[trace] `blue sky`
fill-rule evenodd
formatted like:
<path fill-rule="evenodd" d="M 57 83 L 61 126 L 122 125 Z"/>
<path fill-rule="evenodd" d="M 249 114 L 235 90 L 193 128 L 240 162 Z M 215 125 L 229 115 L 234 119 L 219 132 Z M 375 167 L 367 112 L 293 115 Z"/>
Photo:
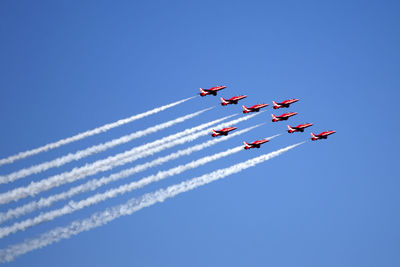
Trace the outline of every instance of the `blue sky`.
<path fill-rule="evenodd" d="M 309 138 L 309 133 L 333 129 L 338 132 L 326 141 L 307 143 L 281 156 L 256 167 L 213 183 L 77 236 L 22 256 L 7 266 L 224 266 L 399 266 L 400 230 L 398 179 L 398 115 L 400 44 L 399 3 L 395 1 L 215 1 L 78 1 L 1 1 L 0 6 L 0 122 L 0 159 L 107 123 L 197 94 L 200 88 L 223 84 L 229 86 L 220 96 L 249 95 L 243 102 L 247 105 L 291 98 L 301 98 L 288 110 L 300 113 L 289 120 L 291 124 L 314 122 L 314 126 L 303 134 L 283 135 L 257 150 L 244 151 L 123 196 L 10 236 L 0 240 L 1 249 L 98 211 L 128 199 L 280 148 Z M 4 174 L 142 129 L 220 103 L 216 96 L 195 99 L 172 109 L 99 135 L 0 168 L 0 173 Z M 241 110 L 239 106 L 218 107 L 200 117 L 91 157 L 14 183 L 1 186 L 1 192 L 126 150 L 132 147 Z M 240 124 L 241 128 L 267 121 L 261 128 L 213 147 L 134 176 L 131 180 L 239 145 L 244 140 L 250 141 L 286 131 L 286 123 L 272 123 L 269 110 L 250 121 Z M 42 195 L 48 195 L 70 188 L 63 186 Z M 30 200 L 2 206 L 2 211 Z M 159 153 L 166 155 L 187 145 Z M 204 137 L 191 144 L 204 142 L 212 137 Z"/>

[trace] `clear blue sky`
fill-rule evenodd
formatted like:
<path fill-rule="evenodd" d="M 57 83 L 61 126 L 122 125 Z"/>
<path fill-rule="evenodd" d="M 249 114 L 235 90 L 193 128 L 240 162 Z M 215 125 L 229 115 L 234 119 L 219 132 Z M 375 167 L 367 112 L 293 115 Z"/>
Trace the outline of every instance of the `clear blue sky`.
<path fill-rule="evenodd" d="M 107 225 L 22 256 L 6 266 L 303 266 L 400 266 L 400 235 L 398 151 L 399 113 L 400 5 L 398 1 L 37 1 L 1 1 L 0 6 L 0 154 L 1 158 L 162 105 L 197 94 L 199 88 L 222 84 L 229 86 L 220 96 L 249 95 L 243 103 L 248 105 L 290 98 L 301 98 L 290 110 L 300 112 L 289 123 L 315 122 L 312 131 L 337 130 L 327 141 L 310 142 L 268 162 L 115 221 Z M 0 240 L 1 248 L 63 225 L 130 198 L 310 138 L 308 129 L 304 134 L 283 135 L 258 150 L 245 151 L 129 194 Z M 196 99 L 172 109 L 94 137 L 0 168 L 0 172 L 4 174 L 162 122 L 219 103 L 217 96 Z M 218 108 L 193 120 L 86 159 L 0 188 L 0 192 L 128 149 L 134 146 L 239 110 L 240 105 Z M 243 136 L 137 175 L 133 179 L 238 145 L 245 139 L 250 141 L 285 131 L 287 123 L 272 123 L 269 111 L 239 126 L 243 127 L 266 121 L 267 125 Z M 2 211 L 28 201 L 28 199 L 0 207 Z M 44 195 L 70 188 L 65 186 Z M 197 143 L 210 139 L 204 136 Z"/>

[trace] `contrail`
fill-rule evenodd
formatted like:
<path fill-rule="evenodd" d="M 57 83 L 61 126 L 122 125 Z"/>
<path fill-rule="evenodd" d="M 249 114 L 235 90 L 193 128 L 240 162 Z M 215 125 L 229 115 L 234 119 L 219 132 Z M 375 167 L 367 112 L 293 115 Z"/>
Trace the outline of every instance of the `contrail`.
<path fill-rule="evenodd" d="M 51 143 L 45 145 L 37 148 L 16 154 L 0 160 L 0 166 L 6 164 L 12 163 L 15 161 L 47 151 L 82 139 L 90 136 L 98 134 L 134 121 L 148 116 L 162 111 L 180 104 L 197 97 L 196 95 L 192 97 L 188 98 L 166 105 L 150 110 L 146 112 L 135 115 L 128 118 L 122 119 L 112 123 L 106 124 L 100 127 L 80 133 L 74 136 L 70 137 Z"/>
<path fill-rule="evenodd" d="M 68 172 L 66 172 L 35 182 L 31 182 L 28 186 L 16 188 L 7 192 L 0 194 L 0 204 L 3 204 L 18 200 L 30 196 L 34 196 L 39 193 L 61 185 L 75 181 L 97 173 L 102 171 L 106 171 L 118 166 L 126 164 L 143 157 L 149 156 L 168 148 L 194 140 L 208 133 L 208 130 L 204 130 L 197 133 L 186 136 L 186 134 L 195 132 L 196 130 L 203 129 L 230 117 L 237 116 L 233 114 L 186 130 L 143 145 L 107 158 L 79 167 L 75 168 Z M 231 123 L 237 123 L 241 121 L 246 120 L 258 114 L 244 117 L 230 122 Z"/>
<path fill-rule="evenodd" d="M 156 132 L 187 120 L 197 116 L 209 110 L 215 108 L 213 107 L 204 109 L 194 113 L 183 116 L 155 126 L 150 127 L 144 130 L 138 131 L 104 143 L 97 145 L 60 157 L 53 160 L 36 165 L 26 168 L 20 170 L 4 176 L 0 176 L 0 184 L 11 182 L 25 177 L 30 175 L 39 173 L 54 167 L 59 167 L 63 165 L 72 161 L 76 161 L 83 158 L 93 154 L 98 153 L 119 145 L 129 142 L 133 140 L 144 136 Z"/>
<path fill-rule="evenodd" d="M 70 198 L 77 194 L 95 190 L 100 187 L 110 183 L 127 177 L 152 167 L 157 166 L 180 157 L 189 155 L 194 152 L 199 151 L 206 148 L 221 142 L 226 141 L 236 136 L 240 135 L 258 127 L 264 124 L 260 124 L 239 131 L 222 138 L 213 139 L 208 141 L 170 154 L 166 156 L 160 157 L 152 161 L 138 165 L 128 169 L 123 170 L 117 173 L 112 174 L 109 176 L 91 180 L 81 185 L 76 186 L 68 190 L 68 191 L 42 198 L 37 201 L 33 201 L 18 207 L 11 209 L 6 212 L 0 214 L 0 224 L 7 220 L 18 217 L 42 208 L 47 207 L 58 201 Z"/>
<path fill-rule="evenodd" d="M 271 140 L 283 134 L 278 134 L 268 137 L 263 138 L 263 139 L 267 139 Z"/>
<path fill-rule="evenodd" d="M 301 142 L 278 150 L 231 166 L 227 168 L 220 169 L 210 173 L 170 186 L 165 189 L 158 190 L 152 193 L 148 193 L 139 198 L 134 198 L 123 204 L 108 208 L 104 211 L 95 213 L 87 219 L 81 220 L 76 220 L 67 226 L 63 227 L 58 227 L 41 235 L 34 239 L 26 240 L 22 243 L 12 245 L 4 249 L 0 250 L 0 261 L 7 262 L 14 260 L 18 256 L 22 255 L 33 250 L 47 246 L 51 244 L 89 230 L 106 224 L 119 217 L 129 215 L 144 208 L 173 197 L 181 193 L 189 191 L 201 186 L 226 177 L 227 176 L 234 174 L 278 156 L 306 142 Z"/>
<path fill-rule="evenodd" d="M 0 194 L 0 204 L 4 204 L 12 201 L 16 201 L 22 198 L 35 195 L 39 193 L 64 184 L 73 182 L 91 175 L 101 172 L 109 170 L 117 166 L 123 165 L 145 157 L 150 156 L 169 148 L 182 144 L 193 141 L 202 136 L 209 134 L 211 129 L 206 129 L 190 135 L 167 142 L 163 142 L 159 145 L 154 145 L 157 141 L 149 143 L 153 145 L 146 144 L 105 159 L 97 161 L 91 164 L 87 164 L 79 168 L 75 168 L 71 171 L 56 175 L 46 179 L 36 182 L 32 182 L 28 186 L 20 187 L 4 193 Z M 248 120 L 262 113 L 262 112 L 243 117 L 227 122 L 216 125 L 215 128 L 227 127 L 229 125 L 234 125 L 240 122 Z"/>
<path fill-rule="evenodd" d="M 186 164 L 180 165 L 165 171 L 159 171 L 157 174 L 149 176 L 133 182 L 119 186 L 119 187 L 110 189 L 103 193 L 98 193 L 85 199 L 78 201 L 71 201 L 67 204 L 64 207 L 40 214 L 33 218 L 27 219 L 23 221 L 14 223 L 13 225 L 0 228 L 0 238 L 4 237 L 21 230 L 25 230 L 29 228 L 44 222 L 49 221 L 67 214 L 69 214 L 82 209 L 96 204 L 111 198 L 113 198 L 143 187 L 151 183 L 156 182 L 171 176 L 177 175 L 187 170 L 199 167 L 208 163 L 233 154 L 243 150 L 243 146 L 241 145 L 234 148 L 195 160 L 192 161 Z M 273 137 L 268 138 L 272 139 Z"/>

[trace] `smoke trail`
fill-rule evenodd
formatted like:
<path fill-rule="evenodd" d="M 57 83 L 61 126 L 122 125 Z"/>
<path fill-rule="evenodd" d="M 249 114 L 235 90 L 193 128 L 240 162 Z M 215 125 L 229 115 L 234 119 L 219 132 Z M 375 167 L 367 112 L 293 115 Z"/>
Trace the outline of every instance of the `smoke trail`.
<path fill-rule="evenodd" d="M 264 138 L 262 139 L 267 139 L 271 140 L 283 134 L 277 134 L 272 136 Z"/>
<path fill-rule="evenodd" d="M 24 241 L 23 243 L 12 245 L 7 248 L 0 250 L 0 261 L 5 262 L 12 261 L 16 257 L 31 251 L 71 237 L 80 233 L 108 223 L 113 220 L 123 216 L 129 215 L 144 208 L 173 197 L 181 193 L 189 191 L 201 186 L 252 167 L 278 156 L 306 142 L 302 142 L 278 150 L 231 166 L 227 168 L 222 169 L 170 186 L 165 189 L 161 189 L 152 193 L 146 194 L 139 198 L 134 198 L 123 204 L 109 208 L 102 212 L 95 213 L 87 219 L 74 221 L 66 227 L 58 227 L 41 235 L 37 238 Z"/>
<path fill-rule="evenodd" d="M 133 140 L 144 136 L 156 132 L 187 120 L 197 116 L 209 110 L 215 108 L 213 107 L 204 109 L 194 113 L 183 116 L 155 126 L 150 127 L 144 130 L 138 131 L 107 142 L 84 149 L 55 159 L 51 161 L 46 162 L 23 169 L 5 176 L 0 176 L 0 184 L 11 182 L 33 174 L 39 173 L 51 168 L 55 167 L 59 167 L 65 164 L 75 160 L 76 161 L 87 156 L 104 151 L 113 147 L 129 142 Z"/>
<path fill-rule="evenodd" d="M 220 152 L 210 156 L 206 156 L 197 160 L 194 160 L 189 163 L 172 168 L 166 171 L 160 171 L 156 174 L 143 178 L 138 181 L 134 181 L 128 184 L 125 184 L 115 188 L 110 189 L 103 193 L 98 193 L 85 199 L 78 201 L 71 201 L 66 205 L 64 207 L 40 214 L 33 218 L 27 219 L 23 221 L 14 223 L 13 225 L 0 228 L 0 239 L 10 234 L 21 230 L 25 230 L 38 224 L 55 219 L 64 215 L 69 214 L 82 209 L 99 203 L 108 199 L 113 198 L 143 187 L 151 183 L 156 182 L 171 176 L 177 175 L 187 170 L 192 169 L 233 154 L 243 150 L 243 146 L 239 146 L 223 152 Z"/>
<path fill-rule="evenodd" d="M 73 182 L 77 180 L 82 179 L 90 175 L 109 170 L 117 166 L 123 165 L 145 157 L 150 156 L 169 148 L 182 144 L 193 141 L 202 136 L 209 134 L 211 129 L 207 129 L 169 142 L 165 142 L 157 146 L 152 145 L 149 149 L 147 144 L 140 146 L 142 147 L 135 148 L 105 159 L 97 161 L 91 164 L 88 164 L 79 168 L 74 168 L 72 171 L 63 173 L 37 182 L 32 182 L 28 186 L 17 188 L 7 192 L 0 194 L 0 204 L 6 203 L 30 196 L 33 196 L 39 193 L 64 184 Z M 240 122 L 248 120 L 262 113 L 262 112 L 248 116 L 242 117 L 238 119 L 216 125 L 215 128 L 227 127 L 229 125 L 234 125 Z"/>
<path fill-rule="evenodd" d="M 58 201 L 70 198 L 77 194 L 95 190 L 100 187 L 110 183 L 130 176 L 134 174 L 145 170 L 152 167 L 157 166 L 180 157 L 189 155 L 194 152 L 199 151 L 223 141 L 226 141 L 236 136 L 240 135 L 258 127 L 264 124 L 260 124 L 239 131 L 222 138 L 213 139 L 208 141 L 170 154 L 166 156 L 160 157 L 152 161 L 141 164 L 128 169 L 123 170 L 117 173 L 111 174 L 110 176 L 92 180 L 80 185 L 74 187 L 65 192 L 63 192 L 35 201 L 30 202 L 22 206 L 11 209 L 4 213 L 0 213 L 0 224 L 7 220 L 21 216 L 41 208 L 50 206 L 54 203 Z"/>
<path fill-rule="evenodd" d="M 0 204 L 3 204 L 18 200 L 29 196 L 33 196 L 39 193 L 61 185 L 75 181 L 97 173 L 102 171 L 106 171 L 118 166 L 126 164 L 143 157 L 148 156 L 168 148 L 191 141 L 208 133 L 208 129 L 185 137 L 185 135 L 210 126 L 213 125 L 230 117 L 237 116 L 234 114 L 191 128 L 186 130 L 143 145 L 107 158 L 96 161 L 96 162 L 72 169 L 71 171 L 62 173 L 37 182 L 31 182 L 28 186 L 16 188 L 7 192 L 0 194 Z M 240 119 L 234 120 L 233 122 L 238 122 L 252 117 L 251 116 L 247 116 Z"/>
<path fill-rule="evenodd" d="M 106 124 L 100 127 L 80 133 L 74 136 L 51 143 L 45 145 L 34 149 L 23 152 L 17 154 L 0 160 L 0 166 L 6 164 L 12 163 L 15 161 L 31 156 L 35 155 L 39 153 L 54 149 L 63 145 L 77 141 L 90 136 L 98 134 L 134 121 L 148 116 L 162 111 L 180 104 L 192 99 L 196 97 L 196 96 L 188 98 L 176 102 L 153 109 L 146 112 L 135 115 L 128 118 L 122 119 L 112 123 Z"/>

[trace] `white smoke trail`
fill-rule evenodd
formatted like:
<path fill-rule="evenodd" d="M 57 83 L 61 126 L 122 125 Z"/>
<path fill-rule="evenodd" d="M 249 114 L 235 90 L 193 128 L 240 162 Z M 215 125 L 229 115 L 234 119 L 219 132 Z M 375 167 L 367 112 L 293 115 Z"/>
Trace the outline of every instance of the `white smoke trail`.
<path fill-rule="evenodd" d="M 66 227 L 58 227 L 41 235 L 35 239 L 25 240 L 23 243 L 12 245 L 4 249 L 0 250 L 0 261 L 7 262 L 14 260 L 18 256 L 22 255 L 36 249 L 44 247 L 61 240 L 69 238 L 80 233 L 106 224 L 119 217 L 129 215 L 144 208 L 151 206 L 159 202 L 162 202 L 179 194 L 185 192 L 192 190 L 198 187 L 226 177 L 257 165 L 282 154 L 306 142 L 302 142 L 278 150 L 231 166 L 227 168 L 220 169 L 210 173 L 170 186 L 165 189 L 161 189 L 152 193 L 146 194 L 139 198 L 134 198 L 123 204 L 109 208 L 102 212 L 95 213 L 87 219 L 74 221 Z"/>
<path fill-rule="evenodd" d="M 157 166 L 180 157 L 189 155 L 194 152 L 199 151 L 206 148 L 221 142 L 226 141 L 236 136 L 240 135 L 258 127 L 264 124 L 260 124 L 239 131 L 222 138 L 213 139 L 208 141 L 170 154 L 166 156 L 160 157 L 152 161 L 141 164 L 128 169 L 123 170 L 117 173 L 112 174 L 109 176 L 91 180 L 81 185 L 76 186 L 64 192 L 40 199 L 37 201 L 33 201 L 18 207 L 11 209 L 6 212 L 0 214 L 0 224 L 7 220 L 21 216 L 41 208 L 47 207 L 58 201 L 70 198 L 77 194 L 95 190 L 100 187 L 110 183 L 127 177 L 152 167 Z"/>
<path fill-rule="evenodd" d="M 177 166 L 166 171 L 160 171 L 156 174 L 143 178 L 138 181 L 134 181 L 128 184 L 125 184 L 115 188 L 110 189 L 103 193 L 98 193 L 85 199 L 78 201 L 71 201 L 62 208 L 57 209 L 40 214 L 34 218 L 30 218 L 20 222 L 17 222 L 10 226 L 0 227 L 0 238 L 4 237 L 21 230 L 25 230 L 29 228 L 44 222 L 49 221 L 62 216 L 102 202 L 108 199 L 113 198 L 143 187 L 151 183 L 156 182 L 171 176 L 177 175 L 187 170 L 195 168 L 238 152 L 242 150 L 243 146 L 242 145 L 223 152 L 217 153 L 213 155 L 204 157 L 186 164 Z"/>
<path fill-rule="evenodd" d="M 34 196 L 39 193 L 61 185 L 75 181 L 100 172 L 109 170 L 117 166 L 123 165 L 144 157 L 149 156 L 168 148 L 194 140 L 208 133 L 209 130 L 204 130 L 186 137 L 185 134 L 194 132 L 199 129 L 203 129 L 232 116 L 237 116 L 234 114 L 229 116 L 209 122 L 163 138 L 143 145 L 107 158 L 73 169 L 71 171 L 62 173 L 36 182 L 31 182 L 28 186 L 16 188 L 7 192 L 0 194 L 0 204 L 3 204 L 18 200 L 30 196 Z M 229 122 L 232 124 L 246 120 L 258 114 L 253 115 L 244 117 Z"/>
<path fill-rule="evenodd" d="M 262 139 L 267 139 L 271 140 L 283 134 L 277 134 L 272 136 L 264 138 Z"/>
<path fill-rule="evenodd" d="M 97 145 L 60 157 L 53 160 L 29 167 L 12 173 L 4 176 L 0 176 L 0 184 L 11 182 L 25 177 L 30 175 L 39 173 L 54 167 L 59 167 L 63 165 L 72 161 L 76 161 L 83 158 L 93 154 L 98 153 L 119 145 L 129 142 L 133 140 L 144 136 L 156 132 L 187 120 L 197 116 L 209 110 L 215 108 L 213 107 L 204 109 L 194 113 L 186 115 L 155 126 L 150 127 L 144 130 L 138 131 L 104 143 Z"/>
<path fill-rule="evenodd" d="M 100 127 L 80 133 L 74 136 L 70 137 L 51 143 L 45 145 L 37 148 L 16 154 L 0 160 L 0 166 L 6 164 L 12 163 L 15 161 L 47 151 L 82 139 L 90 136 L 105 132 L 109 130 L 148 116 L 162 111 L 180 104 L 192 99 L 196 97 L 196 96 L 188 98 L 176 102 L 153 109 L 146 112 L 135 115 L 128 118 L 122 119 L 112 123 L 106 124 Z"/>

